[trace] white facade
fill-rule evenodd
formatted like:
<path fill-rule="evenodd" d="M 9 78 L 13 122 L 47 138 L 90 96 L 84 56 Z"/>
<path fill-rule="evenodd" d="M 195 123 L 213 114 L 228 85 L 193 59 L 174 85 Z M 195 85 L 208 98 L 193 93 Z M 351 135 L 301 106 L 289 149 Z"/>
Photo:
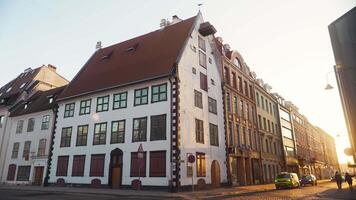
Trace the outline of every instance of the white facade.
<path fill-rule="evenodd" d="M 9 137 L 8 132 L 7 130 L 10 122 L 9 119 L 9 113 L 6 107 L 0 107 L 0 117 L 2 118 L 2 122 L 0 127 L 0 180 L 3 180 L 4 174 L 4 164 L 1 164 L 1 163 L 5 163 L 6 150 L 7 150 L 9 142 L 8 144 Z"/>
<path fill-rule="evenodd" d="M 217 61 L 212 52 L 214 52 L 213 45 L 214 43 L 212 35 L 204 37 L 200 35 L 198 31 L 201 23 L 203 22 L 202 16 L 198 15 L 198 20 L 191 35 L 188 40 L 178 66 L 179 80 L 179 127 L 181 158 L 186 161 L 181 164 L 181 185 L 191 185 L 192 178 L 187 175 L 187 155 L 192 153 L 195 157 L 197 153 L 205 153 L 206 177 L 197 177 L 196 161 L 193 166 L 194 184 L 197 184 L 198 179 L 204 179 L 206 184 L 211 184 L 211 167 L 214 160 L 218 162 L 220 170 L 220 183 L 227 183 L 227 178 L 225 140 L 224 117 L 222 89 L 221 82 L 221 78 Z M 198 39 L 199 35 L 205 41 L 206 47 L 207 67 L 203 68 L 199 63 L 199 54 Z M 203 120 L 204 134 L 204 143 L 196 143 L 196 134 L 195 119 Z M 210 144 L 209 122 L 218 126 L 218 136 L 219 146 L 214 146 Z M 194 106 L 194 89 L 202 93 L 203 109 Z M 208 97 L 215 99 L 217 102 L 217 115 L 208 111 Z M 207 92 L 201 89 L 200 84 L 200 73 L 207 75 L 208 88 Z M 193 68 L 195 68 L 196 74 L 193 73 Z"/>
<path fill-rule="evenodd" d="M 167 186 L 170 179 L 170 166 L 169 162 L 170 158 L 170 136 L 171 124 L 170 113 L 171 107 L 170 102 L 170 82 L 166 79 L 152 81 L 112 90 L 93 94 L 77 98 L 59 102 L 58 120 L 54 140 L 54 146 L 49 183 L 56 183 L 59 178 L 63 178 L 66 183 L 79 184 L 90 184 L 93 179 L 99 179 L 104 186 L 109 183 L 110 152 L 117 148 L 123 151 L 122 176 L 122 185 L 131 185 L 131 181 L 139 177 L 130 177 L 131 152 L 137 152 L 140 144 L 143 144 L 143 149 L 146 153 L 146 177 L 141 177 L 142 185 L 163 186 Z M 149 177 L 150 168 L 149 157 L 150 151 L 162 151 L 166 151 L 166 177 Z M 150 116 L 166 114 L 166 139 L 162 140 L 150 141 Z M 133 128 L 133 118 L 147 117 L 147 140 L 140 142 L 132 142 Z M 111 121 L 125 120 L 125 130 L 124 143 L 110 144 L 111 128 Z M 105 154 L 104 175 L 99 177 L 94 176 L 90 176 L 90 163 L 92 154 Z M 107 122 L 106 140 L 105 144 L 99 145 L 93 145 L 94 123 Z M 151 89 L 153 85 L 159 85 L 161 84 L 167 84 L 167 100 L 154 103 L 151 102 Z M 85 155 L 84 176 L 72 176 L 73 155 Z M 148 104 L 144 105 L 134 106 L 134 93 L 135 89 L 147 88 L 148 86 Z M 77 125 L 89 125 L 86 146 L 76 146 L 77 132 Z M 57 162 L 58 156 L 69 156 L 67 176 L 56 176 Z M 113 110 L 113 95 L 122 92 L 128 92 L 127 101 L 127 107 Z M 60 147 L 62 127 L 72 127 L 71 143 L 70 147 Z M 109 111 L 96 112 L 97 97 L 109 95 Z M 79 115 L 80 101 L 91 99 L 91 105 L 90 114 L 86 115 Z M 65 103 L 75 103 L 74 117 L 70 117 L 64 118 Z"/>
<path fill-rule="evenodd" d="M 42 170 L 38 172 L 37 177 L 38 176 L 41 182 L 37 184 L 42 184 L 44 179 L 46 175 L 48 156 L 50 149 L 51 134 L 53 125 L 53 111 L 51 110 L 44 111 L 28 114 L 15 117 L 11 117 L 9 127 L 7 130 L 9 136 L 9 140 L 8 147 L 6 151 L 6 156 L 4 168 L 4 174 L 1 181 L 11 184 L 34 184 L 35 180 L 36 172 L 36 168 L 42 168 Z M 18 180 L 18 172 L 19 166 L 30 166 L 30 171 L 29 175 L 28 180 Z M 16 165 L 16 170 L 13 180 L 8 180 L 9 168 L 10 165 Z M 24 150 L 25 142 L 30 142 L 30 148 L 28 152 L 28 157 L 24 156 Z M 33 131 L 28 131 L 29 119 L 34 119 L 35 123 L 34 124 Z M 17 156 L 13 156 L 14 143 L 18 143 L 19 145 Z M 43 153 L 39 153 L 40 139 L 45 145 Z M 45 116 L 49 117 L 49 121 L 46 121 L 48 125 L 42 127 L 43 120 Z M 23 121 L 23 125 L 21 131 L 17 131 L 19 121 Z"/>

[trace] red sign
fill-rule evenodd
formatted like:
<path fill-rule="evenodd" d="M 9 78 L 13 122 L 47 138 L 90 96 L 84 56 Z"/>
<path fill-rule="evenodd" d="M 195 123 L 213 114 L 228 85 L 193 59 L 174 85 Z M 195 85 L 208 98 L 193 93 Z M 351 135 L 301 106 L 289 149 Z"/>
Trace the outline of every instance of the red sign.
<path fill-rule="evenodd" d="M 143 152 L 143 148 L 142 144 L 140 144 L 138 150 L 138 155 L 137 155 L 139 159 L 142 159 L 144 155 L 143 154 L 144 150 Z"/>
<path fill-rule="evenodd" d="M 195 156 L 191 154 L 188 156 L 188 162 L 190 163 L 194 163 L 195 161 Z"/>

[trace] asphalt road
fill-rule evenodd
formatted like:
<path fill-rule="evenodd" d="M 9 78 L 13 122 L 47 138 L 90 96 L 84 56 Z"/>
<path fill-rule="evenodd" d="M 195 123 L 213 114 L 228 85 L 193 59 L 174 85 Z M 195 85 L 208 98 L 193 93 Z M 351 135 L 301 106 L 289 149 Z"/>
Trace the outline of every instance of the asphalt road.
<path fill-rule="evenodd" d="M 33 190 L 4 188 L 0 188 L 0 200 L 63 200 L 104 200 L 123 199 L 127 200 L 136 199 L 195 199 L 240 199 L 299 199 L 307 200 L 312 199 L 356 199 L 356 186 L 353 191 L 349 191 L 344 183 L 344 190 L 338 190 L 335 183 L 328 182 L 314 186 L 308 186 L 295 189 L 274 190 L 272 185 L 247 186 L 236 188 L 231 188 L 207 191 L 175 193 L 173 197 L 161 196 L 154 195 L 154 193 L 149 193 L 146 195 L 138 195 L 136 190 L 130 194 L 126 193 L 122 193 L 119 191 L 114 194 L 112 193 L 107 193 L 79 192 L 75 189 L 72 189 L 64 191 L 53 191 Z"/>

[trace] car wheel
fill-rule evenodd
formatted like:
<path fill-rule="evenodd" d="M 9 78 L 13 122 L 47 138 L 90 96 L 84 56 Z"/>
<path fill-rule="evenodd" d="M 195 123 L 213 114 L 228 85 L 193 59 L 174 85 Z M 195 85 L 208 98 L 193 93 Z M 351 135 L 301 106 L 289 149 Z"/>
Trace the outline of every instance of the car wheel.
<path fill-rule="evenodd" d="M 317 180 L 315 183 L 315 186 L 317 186 Z"/>
<path fill-rule="evenodd" d="M 276 186 L 276 190 L 279 190 L 279 188 L 280 187 Z"/>
<path fill-rule="evenodd" d="M 314 182 L 312 182 L 311 185 L 314 186 Z"/>

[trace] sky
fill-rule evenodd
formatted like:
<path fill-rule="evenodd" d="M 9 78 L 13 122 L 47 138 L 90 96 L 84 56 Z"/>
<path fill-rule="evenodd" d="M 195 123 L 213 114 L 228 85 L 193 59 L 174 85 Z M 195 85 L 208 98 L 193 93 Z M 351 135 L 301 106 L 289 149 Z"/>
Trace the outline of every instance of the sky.
<path fill-rule="evenodd" d="M 180 0 L 175 1 L 159 0 L 132 0 L 128 1 L 116 0 L 60 0 L 45 1 L 39 0 L 0 0 L 0 86 L 6 84 L 28 67 L 35 68 L 45 64 L 51 64 L 57 66 L 57 71 L 70 81 L 94 52 L 97 41 L 101 41 L 104 47 L 159 29 L 160 20 L 164 18 L 169 19 L 175 14 L 184 19 L 196 15 L 199 9 L 197 4 L 202 3 L 201 11 L 205 20 L 211 22 L 217 30 L 216 36 L 219 36 L 234 49 L 239 51 L 250 68 L 260 78 L 273 87 L 272 91 L 278 93 L 298 106 L 300 112 L 306 116 L 311 123 L 320 127 L 335 137 L 337 151 L 340 163 L 352 159 L 345 156 L 343 152 L 344 148 L 349 146 L 343 112 L 333 70 L 334 60 L 327 26 L 356 5 L 356 0 L 300 0 L 296 1 L 276 0 L 192 0 L 188 1 Z M 327 80 L 335 88 L 329 91 L 324 90 Z"/>

